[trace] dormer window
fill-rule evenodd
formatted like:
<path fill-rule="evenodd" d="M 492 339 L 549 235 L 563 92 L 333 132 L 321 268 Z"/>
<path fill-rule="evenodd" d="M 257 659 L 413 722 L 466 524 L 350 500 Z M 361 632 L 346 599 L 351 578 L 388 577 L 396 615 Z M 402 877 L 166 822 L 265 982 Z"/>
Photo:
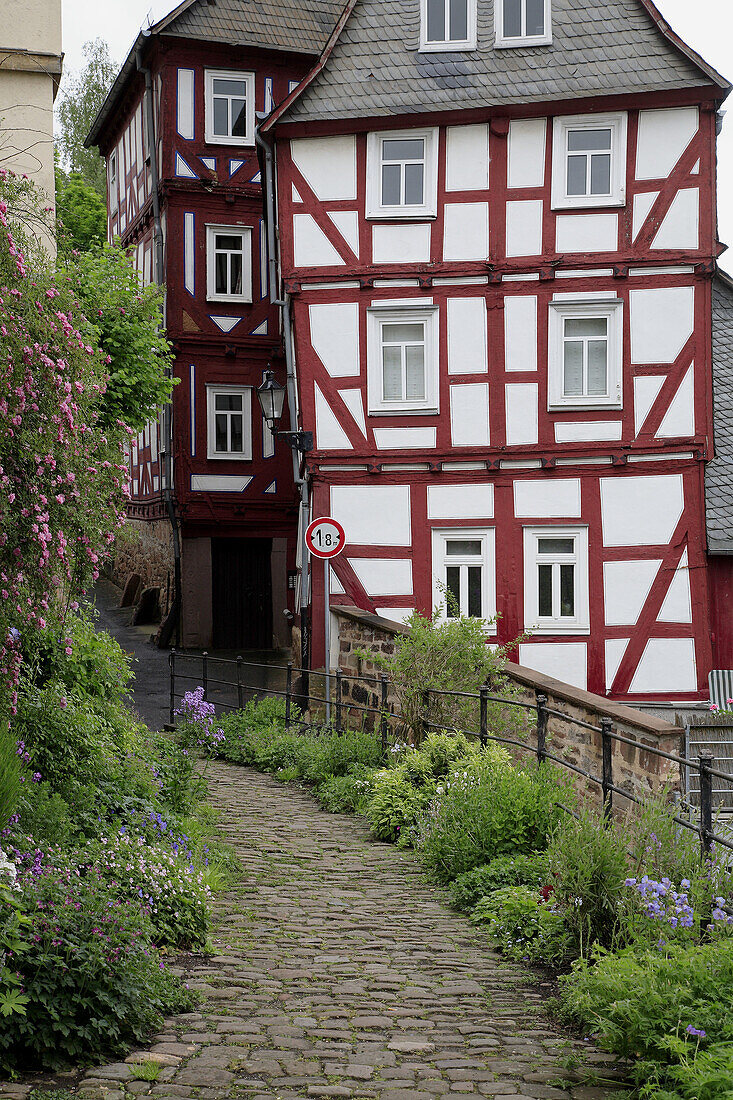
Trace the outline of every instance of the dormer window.
<path fill-rule="evenodd" d="M 421 0 L 421 34 L 420 49 L 424 51 L 443 51 L 475 49 L 477 44 L 476 37 L 476 0 Z"/>
<path fill-rule="evenodd" d="M 552 41 L 551 28 L 551 0 L 495 0 L 496 26 L 496 46 L 504 48 L 548 44 Z"/>

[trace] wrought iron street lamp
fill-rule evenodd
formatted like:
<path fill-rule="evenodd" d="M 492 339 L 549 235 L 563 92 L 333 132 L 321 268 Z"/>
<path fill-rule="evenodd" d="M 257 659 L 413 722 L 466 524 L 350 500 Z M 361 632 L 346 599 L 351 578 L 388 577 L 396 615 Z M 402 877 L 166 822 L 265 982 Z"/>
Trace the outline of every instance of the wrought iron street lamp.
<path fill-rule="evenodd" d="M 263 383 L 256 391 L 264 419 L 273 435 L 287 439 L 291 446 L 303 454 L 307 453 L 313 449 L 313 433 L 304 431 L 278 431 L 277 429 L 283 415 L 286 393 L 286 388 L 276 381 L 273 370 L 267 369 Z"/>

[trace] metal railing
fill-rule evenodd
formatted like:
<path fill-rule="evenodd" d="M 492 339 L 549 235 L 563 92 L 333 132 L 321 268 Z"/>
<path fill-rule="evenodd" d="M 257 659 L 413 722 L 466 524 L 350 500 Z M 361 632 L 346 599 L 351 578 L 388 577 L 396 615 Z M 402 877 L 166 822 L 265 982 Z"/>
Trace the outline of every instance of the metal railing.
<path fill-rule="evenodd" d="M 495 743 L 533 754 L 540 764 L 549 762 L 583 778 L 600 789 L 604 819 L 609 820 L 614 812 L 614 796 L 642 806 L 643 800 L 614 782 L 614 745 L 623 745 L 679 766 L 682 791 L 688 792 L 690 775 L 697 776 L 697 807 L 685 798 L 679 805 L 682 812 L 672 816 L 677 825 L 698 834 L 704 858 L 710 856 L 716 844 L 733 852 L 733 835 L 724 836 L 714 830 L 715 796 L 733 792 L 733 774 L 715 767 L 716 757 L 710 753 L 700 754 L 696 760 L 685 754 L 670 753 L 618 733 L 609 717 L 600 718 L 598 726 L 574 717 L 548 705 L 548 696 L 538 691 L 534 702 L 493 694 L 486 685 L 477 692 L 450 691 L 431 688 L 423 691 L 419 718 L 423 736 L 431 729 L 458 733 L 479 740 L 482 746 Z M 309 686 L 313 679 L 327 681 L 326 673 L 298 668 L 293 663 L 273 665 L 237 659 L 180 653 L 173 649 L 169 656 L 170 682 L 170 725 L 174 725 L 177 699 L 182 698 L 176 684 L 187 681 L 204 687 L 204 699 L 225 710 L 241 710 L 250 699 L 273 697 L 285 700 L 284 728 L 323 730 L 326 724 L 315 714 L 311 722 L 295 716 L 296 710 L 302 715 L 312 711 L 313 705 L 329 707 L 331 718 L 328 728 L 339 734 L 345 730 L 345 717 L 355 712 L 364 724 L 369 719 L 379 731 L 383 753 L 388 752 L 390 728 L 400 721 L 401 715 L 390 708 L 389 695 L 393 682 L 389 676 L 345 675 L 341 669 L 329 674 L 334 694 L 313 695 Z M 549 751 L 548 727 L 551 718 L 599 737 L 601 774 L 597 775 Z M 489 732 L 489 703 L 533 713 L 537 740 L 533 748 L 525 741 Z M 477 702 L 478 730 L 432 721 L 435 702 L 450 698 Z M 377 705 L 367 705 L 352 698 L 353 687 L 371 685 Z M 261 683 L 245 682 L 243 674 L 246 668 L 265 672 Z M 232 677 L 225 680 L 211 676 L 212 667 L 231 669 Z M 183 662 L 196 662 L 200 672 L 196 675 L 180 670 Z M 280 689 L 264 682 L 274 674 L 282 685 Z M 732 786 L 723 790 L 714 787 L 715 778 Z M 303 677 L 300 689 L 295 682 L 295 674 Z M 212 699 L 212 687 L 221 697 Z"/>

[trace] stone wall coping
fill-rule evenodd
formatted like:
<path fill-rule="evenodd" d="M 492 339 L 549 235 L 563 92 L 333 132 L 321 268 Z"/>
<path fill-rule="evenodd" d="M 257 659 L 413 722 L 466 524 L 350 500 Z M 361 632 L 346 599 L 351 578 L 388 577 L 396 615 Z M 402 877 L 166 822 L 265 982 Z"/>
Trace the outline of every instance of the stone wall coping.
<path fill-rule="evenodd" d="M 683 731 L 680 727 L 632 708 L 570 685 L 515 663 L 506 661 L 504 667 L 507 674 L 514 680 L 523 685 L 569 703 L 597 713 L 602 717 L 607 717 L 618 723 L 632 726 L 644 733 L 657 737 L 681 736 Z M 386 634 L 406 635 L 410 632 L 406 626 L 352 606 L 332 605 L 331 610 L 333 614 Z"/>

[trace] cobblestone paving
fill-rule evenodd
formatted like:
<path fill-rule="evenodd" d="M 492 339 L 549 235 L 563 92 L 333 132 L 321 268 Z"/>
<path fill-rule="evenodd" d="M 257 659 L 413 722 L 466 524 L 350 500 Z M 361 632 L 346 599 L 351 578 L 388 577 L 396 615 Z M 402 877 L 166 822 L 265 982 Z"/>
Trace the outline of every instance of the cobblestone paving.
<path fill-rule="evenodd" d="M 611 1070 L 609 1058 L 560 1033 L 542 1012 L 543 991 L 532 976 L 492 954 L 478 931 L 446 906 L 446 895 L 427 881 L 414 854 L 371 841 L 359 819 L 325 815 L 308 794 L 241 768 L 217 764 L 212 773 L 211 792 L 226 837 L 237 851 L 245 871 L 235 889 L 218 897 L 217 955 L 187 976 L 208 998 L 200 1012 L 170 1020 L 151 1051 L 132 1055 L 128 1062 L 92 1070 L 80 1087 L 80 1096 L 123 1100 L 126 1093 L 163 1100 L 301 1100 L 344 1097 L 353 1100 L 429 1100 L 443 1096 L 606 1100 L 612 1087 L 578 1083 L 562 1064 L 569 1055 L 581 1056 L 599 1075 Z M 156 1082 L 138 1080 L 133 1063 L 152 1059 L 162 1066 Z"/>

